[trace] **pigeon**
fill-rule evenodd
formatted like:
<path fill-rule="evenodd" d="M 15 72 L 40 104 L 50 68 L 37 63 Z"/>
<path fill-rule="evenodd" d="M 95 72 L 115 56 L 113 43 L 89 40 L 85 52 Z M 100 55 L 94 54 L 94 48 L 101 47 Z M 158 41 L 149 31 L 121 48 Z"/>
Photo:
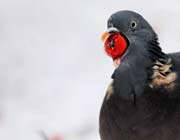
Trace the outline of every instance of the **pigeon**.
<path fill-rule="evenodd" d="M 102 38 L 104 45 L 104 50 L 108 56 L 112 58 L 115 65 L 115 69 L 111 76 L 112 80 L 108 87 L 101 107 L 99 121 L 99 129 L 101 140 L 180 140 L 180 77 L 179 79 L 180 71 L 180 52 L 172 53 L 165 53 L 159 43 L 158 36 L 153 28 L 144 17 L 134 11 L 122 10 L 111 15 L 107 23 L 107 31 L 103 32 Z M 169 37 L 173 37 L 172 33 Z"/>

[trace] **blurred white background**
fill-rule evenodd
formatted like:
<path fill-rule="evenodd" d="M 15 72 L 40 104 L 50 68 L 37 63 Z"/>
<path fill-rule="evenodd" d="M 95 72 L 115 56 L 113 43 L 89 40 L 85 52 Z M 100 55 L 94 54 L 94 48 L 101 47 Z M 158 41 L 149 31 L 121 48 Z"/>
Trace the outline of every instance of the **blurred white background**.
<path fill-rule="evenodd" d="M 166 52 L 180 51 L 180 28 L 179 24 L 180 18 L 179 0 L 166 1 L 162 0 L 153 0 L 149 1 L 141 0 L 123 0 L 115 1 L 105 0 L 101 1 L 93 0 L 89 1 L 81 0 L 64 0 L 0 0 L 0 139 L 7 140 L 43 140 L 42 133 L 49 137 L 53 137 L 53 135 L 61 135 L 64 140 L 99 140 L 98 126 L 99 110 L 108 84 L 111 80 L 111 74 L 113 70 L 111 59 L 106 56 L 103 51 L 103 45 L 100 39 L 100 35 L 106 28 L 106 23 L 109 16 L 116 11 L 125 9 L 137 11 L 147 19 L 155 29 L 159 35 L 161 45 Z"/>

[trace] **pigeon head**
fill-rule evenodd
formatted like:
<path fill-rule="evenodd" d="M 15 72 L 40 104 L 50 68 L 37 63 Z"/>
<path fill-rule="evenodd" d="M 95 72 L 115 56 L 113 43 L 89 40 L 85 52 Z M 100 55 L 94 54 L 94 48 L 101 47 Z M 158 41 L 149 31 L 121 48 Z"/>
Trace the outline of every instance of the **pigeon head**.
<path fill-rule="evenodd" d="M 117 12 L 112 15 L 111 16 L 108 21 L 108 26 L 107 24 L 108 29 L 111 29 L 112 27 L 112 32 L 114 27 L 115 31 L 114 29 L 115 33 L 117 31 L 121 33 L 127 37 L 138 36 L 139 34 L 139 32 L 143 32 L 144 34 L 151 35 L 153 36 L 155 33 L 154 31 L 147 21 L 140 15 L 139 14 L 132 11 L 121 11 Z"/>
<path fill-rule="evenodd" d="M 135 12 L 131 11 L 119 11 L 110 16 L 108 20 L 107 27 L 107 31 L 103 33 L 102 38 L 103 42 L 104 40 L 104 45 L 105 51 L 117 64 L 117 66 L 119 66 L 121 61 L 123 61 L 123 58 L 129 55 L 130 51 L 134 56 L 139 55 L 149 55 L 149 54 L 156 55 L 157 52 L 157 58 L 159 54 L 160 56 L 161 50 L 159 46 L 157 35 L 149 23 L 139 14 Z M 153 51 L 154 49 L 154 54 L 150 51 Z"/>

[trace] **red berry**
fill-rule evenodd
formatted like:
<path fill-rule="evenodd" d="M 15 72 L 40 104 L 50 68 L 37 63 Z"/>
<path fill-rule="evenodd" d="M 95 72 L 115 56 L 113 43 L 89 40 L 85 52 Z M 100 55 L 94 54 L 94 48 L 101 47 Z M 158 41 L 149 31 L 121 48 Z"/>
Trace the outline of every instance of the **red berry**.
<path fill-rule="evenodd" d="M 115 59 L 122 56 L 125 52 L 127 48 L 127 42 L 125 38 L 126 37 L 124 37 L 118 33 L 114 33 L 116 34 L 111 34 L 106 40 L 104 45 L 105 49 L 105 51 L 108 55 L 114 59 Z"/>

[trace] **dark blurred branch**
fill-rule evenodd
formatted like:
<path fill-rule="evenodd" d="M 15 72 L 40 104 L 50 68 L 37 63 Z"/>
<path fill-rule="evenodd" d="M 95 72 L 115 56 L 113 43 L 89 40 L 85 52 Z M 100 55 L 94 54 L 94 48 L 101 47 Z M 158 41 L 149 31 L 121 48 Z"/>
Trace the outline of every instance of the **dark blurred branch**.
<path fill-rule="evenodd" d="M 49 140 L 48 136 L 47 136 L 43 130 L 42 130 L 40 131 L 39 132 L 40 137 L 41 136 L 43 140 Z"/>

